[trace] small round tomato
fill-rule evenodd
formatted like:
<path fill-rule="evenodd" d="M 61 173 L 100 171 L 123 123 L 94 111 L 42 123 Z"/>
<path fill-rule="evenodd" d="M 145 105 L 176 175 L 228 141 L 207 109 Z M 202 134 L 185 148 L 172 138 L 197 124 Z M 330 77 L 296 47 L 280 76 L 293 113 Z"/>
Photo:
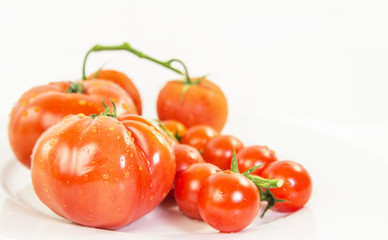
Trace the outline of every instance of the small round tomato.
<path fill-rule="evenodd" d="M 258 189 L 252 181 L 240 174 L 229 171 L 224 171 L 213 174 L 204 180 L 201 185 L 198 195 L 198 207 L 200 215 L 204 221 L 214 228 L 222 232 L 237 232 L 248 226 L 256 217 L 260 208 L 260 194 Z"/>
<path fill-rule="evenodd" d="M 207 177 L 221 170 L 216 166 L 209 163 L 195 163 L 188 167 L 179 174 L 176 179 L 175 186 L 175 199 L 178 206 L 180 210 L 188 216 L 197 219 L 202 219 L 199 213 L 197 204 L 198 194 L 201 184 Z"/>
<path fill-rule="evenodd" d="M 113 70 L 102 70 L 104 69 L 97 71 L 89 76 L 86 80 L 95 79 L 102 79 L 114 82 L 124 89 L 132 99 L 136 107 L 137 111 L 137 112 L 140 116 L 142 113 L 142 103 L 140 95 L 135 85 L 128 76 L 121 72 L 120 72 Z"/>
<path fill-rule="evenodd" d="M 178 141 L 180 141 L 182 137 L 186 132 L 186 128 L 181 122 L 174 120 L 165 120 L 160 122 L 162 122 L 162 123 L 170 132 Z"/>
<path fill-rule="evenodd" d="M 147 120 L 138 115 L 122 115 L 117 119 L 107 116 L 98 116 L 94 118 L 80 114 L 69 116 L 43 133 L 35 145 L 32 157 L 31 177 L 34 190 L 40 200 L 57 214 L 81 225 L 110 229 L 115 229 L 125 226 L 151 211 L 163 200 L 172 187 L 175 175 L 175 160 L 171 142 L 164 132 Z"/>
<path fill-rule="evenodd" d="M 174 149 L 176 164 L 176 176 L 182 171 L 188 167 L 189 166 L 195 163 L 202 163 L 206 162 L 203 159 L 202 155 L 194 148 L 188 145 L 182 144 L 176 144 L 174 145 Z"/>
<path fill-rule="evenodd" d="M 206 145 L 203 154 L 204 161 L 214 164 L 224 170 L 230 169 L 232 157 L 233 157 L 233 149 L 238 153 L 243 147 L 243 143 L 237 138 L 233 136 L 229 135 L 218 135 L 210 140 Z"/>
<path fill-rule="evenodd" d="M 208 141 L 218 135 L 219 135 L 219 133 L 211 127 L 207 125 L 198 125 L 192 127 L 188 129 L 181 139 L 181 143 L 183 143 L 191 146 L 195 148 L 201 153 L 203 153 L 205 147 Z"/>
<path fill-rule="evenodd" d="M 305 168 L 301 164 L 291 161 L 276 161 L 269 165 L 262 173 L 263 178 L 269 178 L 280 179 L 284 181 L 283 185 L 280 187 L 271 189 L 272 194 L 278 199 L 287 200 L 284 202 L 276 202 L 272 209 L 282 212 L 288 212 L 295 211 L 301 208 L 306 204 L 310 197 L 312 192 L 312 183 L 311 178 L 309 174 Z"/>
<path fill-rule="evenodd" d="M 56 82 L 35 87 L 24 93 L 14 107 L 10 115 L 8 130 L 9 141 L 16 158 L 27 167 L 30 168 L 31 162 L 31 154 L 36 141 L 43 132 L 53 125 L 61 121 L 65 115 L 83 113 L 87 115 L 99 113 L 104 110 L 101 101 L 104 101 L 108 106 L 112 107 L 110 100 L 113 100 L 117 107 L 117 114 L 137 113 L 136 108 L 130 96 L 118 85 L 110 81 L 97 80 L 90 80 L 79 83 L 63 82 Z"/>
<path fill-rule="evenodd" d="M 258 175 L 260 176 L 263 170 L 269 166 L 272 162 L 277 161 L 277 158 L 274 151 L 269 149 L 267 146 L 255 145 L 254 146 L 250 146 L 242 148 L 237 154 L 237 160 L 239 169 L 242 173 L 249 169 L 256 166 L 263 164 L 262 166 L 255 170 L 252 174 Z"/>
<path fill-rule="evenodd" d="M 221 89 L 217 85 L 203 77 L 204 78 L 193 78 L 188 82 L 180 80 L 170 81 L 162 88 L 158 96 L 157 103 L 157 112 L 160 120 L 173 119 L 180 121 L 188 128 L 192 127 L 192 126 L 204 124 L 212 127 L 218 131 L 221 131 L 226 122 L 228 110 L 227 105 L 227 101 Z"/>

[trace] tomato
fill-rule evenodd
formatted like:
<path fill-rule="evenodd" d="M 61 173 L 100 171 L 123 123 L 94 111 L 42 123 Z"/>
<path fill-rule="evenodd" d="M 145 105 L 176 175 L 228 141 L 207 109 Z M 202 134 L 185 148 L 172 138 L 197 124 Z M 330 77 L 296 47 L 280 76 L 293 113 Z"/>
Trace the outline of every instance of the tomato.
<path fill-rule="evenodd" d="M 24 93 L 14 107 L 10 115 L 8 131 L 10 144 L 17 159 L 27 167 L 30 167 L 31 161 L 30 157 L 35 143 L 41 134 L 51 126 L 59 122 L 64 117 L 69 114 L 74 114 L 83 113 L 87 115 L 99 113 L 103 110 L 102 100 L 111 106 L 110 99 L 114 101 L 117 107 L 118 114 L 137 113 L 135 106 L 132 100 L 124 90 L 116 84 L 110 81 L 102 80 L 90 80 L 77 84 L 73 84 L 70 82 L 57 82 L 35 87 Z M 67 90 L 73 90 L 78 87 L 77 91 L 83 88 L 83 93 L 68 93 Z"/>
<path fill-rule="evenodd" d="M 186 128 L 181 122 L 174 120 L 165 120 L 160 122 L 162 122 L 162 123 L 170 132 L 178 141 L 180 141 L 182 137 L 186 132 Z"/>
<path fill-rule="evenodd" d="M 237 154 L 243 147 L 243 143 L 237 138 L 233 136 L 229 135 L 218 135 L 210 140 L 206 145 L 203 153 L 203 157 L 206 162 L 212 163 L 224 170 L 230 169 L 232 157 L 234 148 Z"/>
<path fill-rule="evenodd" d="M 256 217 L 260 208 L 260 194 L 258 189 L 252 181 L 240 174 L 229 171 L 222 171 L 214 174 L 205 179 L 202 183 L 198 195 L 198 208 L 201 218 L 212 227 L 222 232 L 237 232 L 248 226 Z"/>
<path fill-rule="evenodd" d="M 196 125 L 200 125 L 204 124 L 213 127 L 216 131 L 221 131 L 226 121 L 228 112 L 227 101 L 221 89 L 212 82 L 204 78 L 199 78 L 196 84 L 197 79 L 191 79 L 191 83 L 187 83 L 184 81 L 169 81 L 161 90 L 158 96 L 157 103 L 157 112 L 160 120 L 174 119 L 183 123 L 188 128 Z"/>
<path fill-rule="evenodd" d="M 277 161 L 272 163 L 262 172 L 262 176 L 265 178 L 269 177 L 283 180 L 284 184 L 278 188 L 270 189 L 275 198 L 285 200 L 285 202 L 276 202 L 272 209 L 282 212 L 288 212 L 295 211 L 303 207 L 308 201 L 311 195 L 312 191 L 312 183 L 311 178 L 309 174 L 305 168 L 301 164 L 291 161 Z"/>
<path fill-rule="evenodd" d="M 198 193 L 202 182 L 209 176 L 221 170 L 216 166 L 209 163 L 194 163 L 188 167 L 179 174 L 176 179 L 175 186 L 175 199 L 178 206 L 181 211 L 188 216 L 197 219 L 201 219 L 198 209 L 197 203 Z"/>
<path fill-rule="evenodd" d="M 238 166 L 240 171 L 243 172 L 255 166 L 257 166 L 263 164 L 262 166 L 255 170 L 252 174 L 258 175 L 260 176 L 263 170 L 269 166 L 272 162 L 277 161 L 277 158 L 274 151 L 270 150 L 267 146 L 253 145 L 255 146 L 249 146 L 242 149 L 238 152 L 237 157 Z"/>
<path fill-rule="evenodd" d="M 176 172 L 177 176 L 178 174 L 189 166 L 195 163 L 202 163 L 206 162 L 203 159 L 202 155 L 194 148 L 188 145 L 182 144 L 176 144 L 174 145 L 174 149 L 176 164 Z"/>
<path fill-rule="evenodd" d="M 192 127 L 188 129 L 181 139 L 181 143 L 183 143 L 191 146 L 195 148 L 201 153 L 203 153 L 205 147 L 208 141 L 219 134 L 218 132 L 211 127 L 206 125 L 198 125 Z"/>
<path fill-rule="evenodd" d="M 135 85 L 128 76 L 123 73 L 113 70 L 100 70 L 92 74 L 87 78 L 88 80 L 93 79 L 102 79 L 111 81 L 117 84 L 125 90 L 129 95 L 132 99 L 136 107 L 137 111 L 137 112 L 140 116 L 142 113 L 142 103 L 140 95 Z"/>
<path fill-rule="evenodd" d="M 43 133 L 35 145 L 32 157 L 31 177 L 34 190 L 40 200 L 57 214 L 81 225 L 110 229 L 115 229 L 125 226 L 151 211 L 163 200 L 171 188 L 175 174 L 175 160 L 171 142 L 162 130 L 147 120 L 137 115 L 124 115 L 117 119 L 107 116 L 98 116 L 94 119 L 90 117 L 79 114 L 69 116 Z"/>

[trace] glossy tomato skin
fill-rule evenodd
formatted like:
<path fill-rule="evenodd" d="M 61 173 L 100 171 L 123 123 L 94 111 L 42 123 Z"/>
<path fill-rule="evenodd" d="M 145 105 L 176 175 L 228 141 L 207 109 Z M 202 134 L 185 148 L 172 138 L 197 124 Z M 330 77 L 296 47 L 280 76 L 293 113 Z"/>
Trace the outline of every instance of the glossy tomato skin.
<path fill-rule="evenodd" d="M 239 174 L 228 171 L 222 171 L 214 174 L 205 179 L 202 184 L 198 194 L 198 207 L 200 215 L 204 221 L 214 228 L 222 232 L 236 232 L 240 231 L 249 225 L 256 217 L 260 208 L 260 195 L 258 189 L 254 183 L 247 178 Z"/>
<path fill-rule="evenodd" d="M 150 122 L 137 115 L 125 115 L 118 120 L 110 117 L 100 116 L 93 118 L 81 114 L 69 116 L 59 123 L 48 129 L 39 139 L 34 149 L 32 156 L 31 178 L 34 189 L 40 200 L 57 214 L 81 225 L 107 229 L 115 229 L 125 226 L 149 212 L 159 204 L 170 190 L 174 179 L 175 171 L 175 163 L 173 151 L 170 141 L 166 135 Z"/>
<path fill-rule="evenodd" d="M 300 164 L 292 161 L 278 161 L 269 165 L 269 167 L 264 170 L 262 174 L 264 178 L 282 179 L 284 182 L 282 186 L 278 188 L 271 189 L 271 191 L 276 198 L 285 200 L 288 202 L 277 202 L 273 208 L 270 209 L 282 212 L 290 212 L 295 211 L 303 207 L 308 201 L 311 195 L 312 191 L 312 181 L 310 176 L 306 169 Z"/>
<path fill-rule="evenodd" d="M 179 174 L 176 179 L 175 186 L 175 199 L 178 206 L 181 211 L 189 217 L 197 219 L 201 219 L 201 217 L 198 208 L 198 193 L 200 189 L 202 183 L 206 178 L 215 173 L 221 170 L 216 166 L 212 164 L 208 163 L 195 163 L 188 167 Z"/>
<path fill-rule="evenodd" d="M 189 145 L 195 148 L 201 153 L 203 153 L 205 147 L 209 140 L 219 135 L 219 133 L 211 127 L 207 125 L 197 125 L 188 129 L 181 139 L 181 143 Z"/>
<path fill-rule="evenodd" d="M 95 79 L 102 79 L 106 80 L 111 81 L 117 84 L 127 92 L 132 99 L 136 107 L 137 111 L 137 112 L 140 116 L 142 113 L 142 104 L 141 97 L 137 88 L 131 79 L 125 74 L 121 72 L 113 70 L 103 69 L 92 74 L 87 78 L 88 80 Z"/>
<path fill-rule="evenodd" d="M 192 126 L 204 124 L 213 127 L 216 131 L 221 131 L 226 122 L 228 112 L 227 101 L 221 89 L 213 83 L 205 78 L 202 78 L 197 85 L 190 85 L 185 93 L 183 100 L 181 98 L 182 92 L 184 85 L 184 81 L 170 81 L 162 88 L 158 96 L 157 103 L 157 112 L 160 120 L 173 119 L 180 121 L 188 128 L 192 127 Z"/>
<path fill-rule="evenodd" d="M 65 93 L 72 82 L 57 82 L 35 87 L 24 93 L 14 107 L 10 115 L 8 130 L 8 134 L 11 147 L 17 159 L 28 168 L 30 168 L 31 161 L 30 157 L 36 141 L 43 132 L 51 126 L 59 122 L 64 117 L 69 114 L 74 114 L 83 113 L 87 115 L 99 113 L 104 110 L 103 106 L 101 102 L 102 100 L 112 109 L 111 99 L 115 102 L 118 114 L 137 113 L 133 101 L 123 89 L 113 82 L 102 80 L 92 80 L 83 82 L 85 93 Z"/>
<path fill-rule="evenodd" d="M 242 142 L 237 138 L 233 136 L 229 135 L 218 135 L 210 140 L 206 145 L 203 153 L 204 161 L 214 164 L 224 170 L 230 169 L 232 157 L 233 157 L 233 150 L 234 148 L 237 154 L 244 146 Z"/>
<path fill-rule="evenodd" d="M 277 158 L 274 151 L 270 149 L 266 146 L 257 145 L 253 145 L 253 146 L 244 147 L 244 148 L 240 150 L 237 154 L 237 159 L 238 165 L 240 172 L 244 172 L 249 169 L 256 166 L 263 164 L 262 166 L 255 170 L 252 174 L 261 176 L 261 174 L 265 168 L 266 168 L 272 163 L 278 160 L 277 159 Z"/>
<path fill-rule="evenodd" d="M 177 140 L 180 140 L 184 134 L 185 134 L 187 129 L 186 128 L 181 122 L 174 120 L 163 120 L 165 121 L 161 121 L 164 126 L 168 129 L 173 136 L 177 138 Z"/>
<path fill-rule="evenodd" d="M 182 144 L 176 144 L 172 147 L 174 147 L 175 158 L 176 162 L 176 175 L 177 175 L 182 171 L 191 165 L 195 163 L 205 163 L 201 154 L 194 148 L 188 145 Z"/>

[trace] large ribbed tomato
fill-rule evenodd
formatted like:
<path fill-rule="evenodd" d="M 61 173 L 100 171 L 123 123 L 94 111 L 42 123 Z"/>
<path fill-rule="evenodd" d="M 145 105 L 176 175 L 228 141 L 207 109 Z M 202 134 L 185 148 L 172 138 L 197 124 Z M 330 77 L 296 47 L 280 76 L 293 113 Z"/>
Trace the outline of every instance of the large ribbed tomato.
<path fill-rule="evenodd" d="M 31 175 L 34 189 L 40 200 L 57 214 L 81 225 L 110 229 L 115 229 L 125 226 L 151 211 L 160 203 L 171 189 L 175 175 L 175 160 L 171 141 L 164 132 L 147 120 L 137 115 L 125 115 L 116 119 L 109 116 L 98 116 L 94 118 L 81 114 L 69 116 L 43 133 L 35 145 L 32 157 Z"/>
<path fill-rule="evenodd" d="M 76 84 L 69 82 L 56 82 L 35 87 L 24 93 L 14 107 L 10 115 L 8 132 L 10 144 L 17 159 L 26 166 L 30 167 L 31 161 L 30 157 L 35 143 L 39 137 L 46 129 L 62 120 L 62 118 L 69 114 L 74 114 L 83 113 L 87 115 L 99 113 L 103 110 L 102 100 L 112 107 L 110 100 L 114 101 L 117 107 L 117 114 L 137 113 L 136 108 L 130 96 L 119 86 L 111 81 L 101 80 L 91 80 Z"/>

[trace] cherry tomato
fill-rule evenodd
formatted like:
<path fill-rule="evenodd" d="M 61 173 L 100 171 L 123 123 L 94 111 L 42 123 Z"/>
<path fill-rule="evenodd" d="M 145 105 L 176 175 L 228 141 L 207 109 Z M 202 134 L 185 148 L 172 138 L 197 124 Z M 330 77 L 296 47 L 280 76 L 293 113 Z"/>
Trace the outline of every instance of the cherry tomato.
<path fill-rule="evenodd" d="M 87 226 L 110 229 L 115 229 L 125 226 L 151 211 L 163 200 L 171 188 L 175 174 L 175 163 L 173 150 L 170 141 L 164 132 L 147 120 L 137 115 L 124 115 L 117 119 L 106 116 L 98 116 L 94 119 L 90 117 L 79 114 L 67 116 L 64 120 L 48 129 L 39 139 L 35 145 L 32 157 L 31 177 L 35 192 L 41 201 L 56 213 L 76 223 Z"/>
<path fill-rule="evenodd" d="M 113 70 L 100 70 L 92 74 L 87 78 L 88 80 L 93 79 L 102 79 L 111 81 L 117 84 L 125 90 L 129 95 L 132 99 L 136 107 L 137 111 L 137 112 L 140 116 L 142 113 L 142 103 L 140 95 L 135 85 L 128 76 L 123 73 Z"/>
<path fill-rule="evenodd" d="M 198 125 L 192 127 L 188 129 L 181 139 L 181 143 L 183 143 L 191 146 L 195 148 L 201 153 L 203 153 L 205 147 L 208 141 L 219 134 L 218 132 L 211 127 L 206 125 Z"/>
<path fill-rule="evenodd" d="M 237 138 L 233 136 L 229 135 L 218 135 L 210 140 L 206 145 L 203 154 L 204 161 L 214 164 L 224 170 L 230 169 L 232 157 L 234 149 L 238 153 L 243 147 L 243 143 Z"/>
<path fill-rule="evenodd" d="M 222 232 L 237 232 L 248 226 L 256 217 L 260 208 L 260 194 L 255 184 L 250 180 L 240 174 L 229 171 L 224 171 L 213 174 L 204 180 L 201 185 L 198 195 L 198 207 L 200 215 L 204 221 L 214 228 Z"/>
<path fill-rule="evenodd" d="M 238 152 L 237 157 L 238 166 L 240 171 L 243 172 L 255 166 L 257 166 L 263 164 L 262 166 L 255 170 L 252 174 L 260 176 L 263 170 L 268 167 L 271 163 L 277 160 L 277 158 L 274 151 L 270 150 L 267 146 L 253 145 L 255 146 L 249 146 L 242 149 Z"/>
<path fill-rule="evenodd" d="M 301 164 L 291 161 L 277 161 L 272 163 L 262 172 L 262 176 L 265 178 L 283 179 L 284 183 L 281 187 L 272 189 L 271 190 L 272 193 L 276 198 L 286 200 L 286 202 L 276 202 L 272 209 L 282 212 L 288 212 L 295 211 L 301 208 L 306 204 L 310 197 L 312 192 L 312 183 L 311 178 L 309 174 L 305 168 Z"/>
<path fill-rule="evenodd" d="M 209 163 L 195 163 L 188 167 L 179 174 L 176 179 L 175 186 L 175 199 L 178 206 L 180 210 L 188 216 L 197 219 L 201 219 L 198 209 L 197 203 L 198 193 L 202 182 L 209 176 L 221 170 L 216 166 Z"/>
<path fill-rule="evenodd" d="M 228 112 L 227 105 L 227 101 L 221 89 L 216 85 L 205 78 L 194 79 L 194 77 L 189 84 L 184 81 L 170 81 L 162 88 L 158 96 L 157 103 L 157 112 L 160 120 L 174 119 L 180 121 L 188 128 L 192 127 L 192 126 L 204 124 L 213 127 L 216 131 L 221 131 L 226 121 Z"/>
<path fill-rule="evenodd" d="M 180 141 L 182 137 L 186 132 L 186 128 L 181 122 L 174 120 L 165 120 L 160 122 L 162 122 L 162 123 L 170 132 L 178 141 Z"/>
<path fill-rule="evenodd" d="M 103 110 L 102 100 L 111 107 L 110 99 L 114 101 L 117 107 L 117 114 L 137 113 L 134 103 L 127 93 L 120 87 L 116 84 L 110 81 L 102 80 L 91 80 L 76 84 L 69 82 L 57 82 L 35 87 L 24 93 L 11 111 L 8 132 L 10 144 L 17 159 L 29 169 L 31 162 L 30 156 L 35 143 L 41 134 L 51 126 L 59 122 L 64 117 L 69 114 L 74 114 L 83 113 L 87 115 L 99 113 Z M 77 90 L 82 91 L 83 88 L 83 93 L 74 93 L 70 91 Z"/>
<path fill-rule="evenodd" d="M 188 145 L 182 144 L 176 144 L 174 145 L 174 149 L 176 164 L 176 172 L 177 176 L 178 174 L 189 166 L 195 163 L 202 163 L 206 162 L 203 159 L 202 155 L 194 148 Z"/>

